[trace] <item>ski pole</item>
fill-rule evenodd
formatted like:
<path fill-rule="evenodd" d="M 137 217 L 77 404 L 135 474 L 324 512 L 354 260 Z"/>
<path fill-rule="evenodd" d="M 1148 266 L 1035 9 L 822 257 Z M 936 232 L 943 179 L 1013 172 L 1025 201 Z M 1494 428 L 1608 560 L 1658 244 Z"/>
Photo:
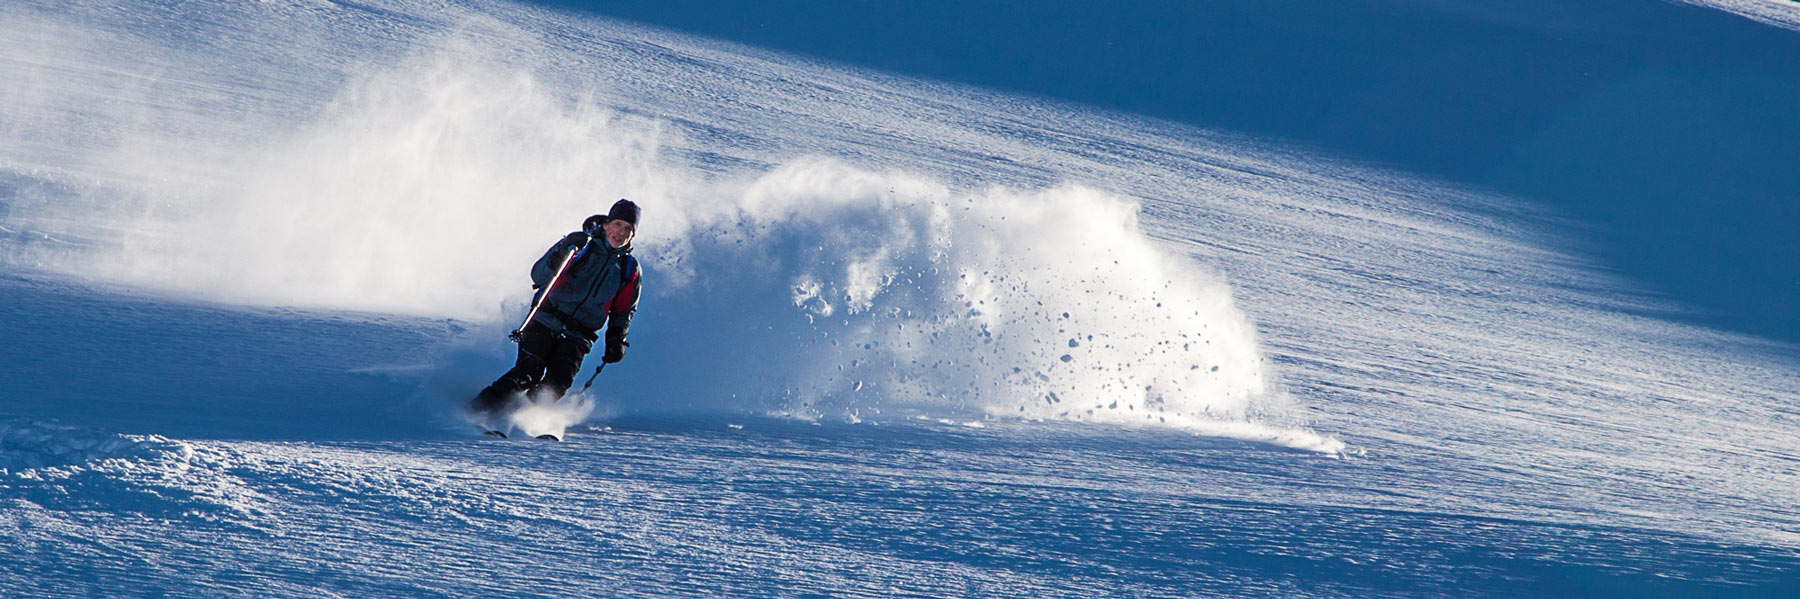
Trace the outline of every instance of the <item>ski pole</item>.
<path fill-rule="evenodd" d="M 603 363 L 597 367 L 594 373 L 587 381 L 582 388 L 581 392 L 585 393 L 597 377 L 603 370 L 605 364 Z"/>
<path fill-rule="evenodd" d="M 546 287 L 520 326 L 509 334 L 508 338 L 518 343 L 522 338 L 522 331 L 531 321 L 560 280 L 564 271 L 577 255 L 578 248 L 570 245 L 568 255 L 556 272 L 552 280 Z"/>

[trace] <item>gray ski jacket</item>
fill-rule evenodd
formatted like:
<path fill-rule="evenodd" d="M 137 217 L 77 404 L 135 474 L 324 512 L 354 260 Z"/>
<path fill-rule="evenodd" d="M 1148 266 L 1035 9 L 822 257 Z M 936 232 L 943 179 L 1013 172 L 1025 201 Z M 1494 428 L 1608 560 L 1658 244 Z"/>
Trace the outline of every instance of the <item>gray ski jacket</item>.
<path fill-rule="evenodd" d="M 604 239 L 593 238 L 579 251 L 553 288 L 550 283 L 565 255 L 564 241 L 559 240 L 532 266 L 531 276 L 538 291 L 533 301 L 543 303 L 533 319 L 553 331 L 573 333 L 569 337 L 583 339 L 590 349 L 601 328 L 605 327 L 609 343 L 616 337 L 619 342 L 624 342 L 630 322 L 637 308 L 641 275 L 636 259 L 630 254 L 631 244 L 615 249 L 607 248 Z"/>

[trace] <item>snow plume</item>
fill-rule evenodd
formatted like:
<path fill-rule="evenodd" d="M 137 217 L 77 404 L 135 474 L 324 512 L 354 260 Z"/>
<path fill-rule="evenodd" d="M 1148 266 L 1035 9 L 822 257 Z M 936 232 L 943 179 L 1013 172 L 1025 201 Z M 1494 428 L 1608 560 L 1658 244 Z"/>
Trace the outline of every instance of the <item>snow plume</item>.
<path fill-rule="evenodd" d="M 524 280 L 517 266 L 621 196 L 650 200 L 663 193 L 657 125 L 648 119 L 623 120 L 593 99 L 604 83 L 556 84 L 529 36 L 506 24 L 480 19 L 394 47 L 369 50 L 365 60 L 320 73 L 277 61 L 258 71 L 218 64 L 220 56 L 53 23 L 0 19 L 0 31 L 31 33 L 4 46 L 30 59 L 0 64 L 3 78 L 31 82 L 0 97 L 0 129 L 18 134 L 0 142 L 0 191 L 11 205 L 10 228 L 68 243 L 10 250 L 13 259 L 81 276 L 236 303 L 345 309 L 476 319 L 494 318 L 500 295 Z M 65 71 L 79 76 L 54 78 L 43 73 Z"/>
<path fill-rule="evenodd" d="M 654 310 L 673 311 L 669 343 L 684 344 L 680 359 L 698 365 L 684 380 L 760 380 L 780 398 L 772 410 L 803 416 L 857 420 L 953 414 L 1170 426 L 1332 452 L 1342 443 L 1296 429 L 1265 425 L 1282 420 L 1287 408 L 1259 351 L 1254 328 L 1234 304 L 1227 284 L 1150 240 L 1138 229 L 1135 202 L 1078 185 L 1031 191 L 995 188 L 963 193 L 918 175 L 867 172 L 828 158 L 795 160 L 723 196 L 736 198 L 731 211 L 709 211 L 717 220 L 698 218 L 685 237 L 691 246 L 664 260 L 687 284 Z M 681 395 L 744 389 L 738 383 L 714 390 L 702 381 Z"/>
<path fill-rule="evenodd" d="M 655 195 L 655 128 L 630 128 L 586 101 L 558 102 L 528 76 L 456 59 L 470 53 L 453 52 L 425 58 L 391 76 L 364 81 L 333 106 L 323 125 L 283 151 L 249 182 L 248 190 L 258 201 L 231 202 L 202 228 L 224 237 L 203 260 L 221 265 L 238 291 L 253 296 L 265 288 L 299 303 L 470 317 L 493 313 L 496 289 L 516 288 L 522 280 L 518 265 L 535 259 L 542 247 L 618 197 Z"/>
<path fill-rule="evenodd" d="M 247 72 L 218 66 L 219 53 L 190 56 L 177 46 L 0 21 L 1 31 L 35 31 L 28 59 L 0 65 L 34 84 L 5 98 L 8 125 L 22 134 L 1 142 L 13 227 L 76 241 L 49 251 L 7 251 L 47 268 L 217 301 L 449 317 L 487 327 L 516 325 L 527 290 L 526 269 L 548 244 L 623 196 L 646 206 L 638 246 L 647 283 L 627 373 L 608 376 L 605 410 L 687 406 L 861 420 L 914 416 L 1061 419 L 1171 426 L 1331 451 L 1335 442 L 1295 430 L 1247 319 L 1233 305 L 1229 286 L 1139 232 L 1134 201 L 1073 184 L 1043 189 L 958 189 L 922 173 L 869 171 L 825 156 L 746 161 L 724 175 L 662 158 L 664 143 L 698 151 L 731 151 L 703 140 L 667 139 L 655 117 L 624 117 L 610 108 L 603 71 L 557 66 L 575 57 L 544 48 L 515 26 L 480 19 L 384 45 L 364 38 L 361 58 L 318 72 L 304 59 Z M 454 385 L 439 392 L 460 402 L 512 363 L 502 331 L 431 367 Z M 565 426 L 587 415 L 560 413 L 531 426 Z M 92 78 L 46 78 L 38 63 Z M 157 78 L 117 78 L 118 72 L 157 72 Z M 317 40 L 295 40 L 296 57 Z"/>
<path fill-rule="evenodd" d="M 535 437 L 546 434 L 551 434 L 560 438 L 564 437 L 567 427 L 585 421 L 594 410 L 594 403 L 585 396 L 577 394 L 566 397 L 559 401 L 542 401 L 528 404 L 511 414 L 509 418 L 511 425 L 528 436 Z"/>

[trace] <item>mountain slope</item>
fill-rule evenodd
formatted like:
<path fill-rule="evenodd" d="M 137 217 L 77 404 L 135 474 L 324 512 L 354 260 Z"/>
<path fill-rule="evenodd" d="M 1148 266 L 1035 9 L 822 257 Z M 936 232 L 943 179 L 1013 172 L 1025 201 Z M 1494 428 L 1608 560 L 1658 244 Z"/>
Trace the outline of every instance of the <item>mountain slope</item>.
<path fill-rule="evenodd" d="M 1564 238 L 1583 229 L 1512 198 L 1180 125 L 852 69 L 666 32 L 508 4 L 396 3 L 14 3 L 0 9 L 0 98 L 0 374 L 0 526 L 9 540 L 0 589 L 23 596 L 1034 596 L 1783 596 L 1795 586 L 1800 366 L 1793 347 L 1664 320 L 1671 307 L 1606 273 Z M 629 359 L 600 375 L 590 415 L 561 444 L 482 438 L 459 417 L 458 405 L 512 362 L 505 332 L 523 317 L 529 263 L 545 246 L 621 195 L 646 206 L 639 249 L 647 284 Z"/>

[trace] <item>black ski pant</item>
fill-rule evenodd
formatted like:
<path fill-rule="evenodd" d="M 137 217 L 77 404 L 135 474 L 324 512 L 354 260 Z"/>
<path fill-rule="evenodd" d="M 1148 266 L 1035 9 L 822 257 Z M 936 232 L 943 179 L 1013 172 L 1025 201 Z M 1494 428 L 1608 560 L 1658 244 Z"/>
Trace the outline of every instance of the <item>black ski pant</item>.
<path fill-rule="evenodd" d="M 487 412 L 497 410 L 505 405 L 516 392 L 531 393 L 536 401 L 560 399 L 571 386 L 591 345 L 577 333 L 559 334 L 534 320 L 523 329 L 516 364 L 477 396 L 471 406 L 475 411 Z"/>

